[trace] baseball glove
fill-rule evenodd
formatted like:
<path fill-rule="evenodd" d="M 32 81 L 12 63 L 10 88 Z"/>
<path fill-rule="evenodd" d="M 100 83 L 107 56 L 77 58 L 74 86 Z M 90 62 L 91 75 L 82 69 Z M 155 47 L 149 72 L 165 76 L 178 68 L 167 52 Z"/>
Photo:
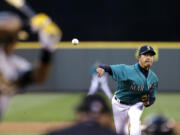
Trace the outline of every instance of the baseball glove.
<path fill-rule="evenodd" d="M 140 101 L 145 102 L 149 101 L 149 94 L 146 94 L 142 96 L 141 97 Z"/>
<path fill-rule="evenodd" d="M 146 94 L 142 96 L 141 97 L 140 101 L 143 102 L 143 103 L 145 107 L 149 106 L 150 103 L 149 98 L 150 100 L 150 95 L 148 94 Z"/>

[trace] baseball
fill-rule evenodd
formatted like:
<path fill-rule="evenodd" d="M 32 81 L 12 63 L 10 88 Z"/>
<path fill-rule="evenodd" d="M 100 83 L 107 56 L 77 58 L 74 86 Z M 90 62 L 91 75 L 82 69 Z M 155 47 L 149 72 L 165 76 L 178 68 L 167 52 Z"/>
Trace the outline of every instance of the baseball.
<path fill-rule="evenodd" d="M 73 40 L 72 38 L 72 43 L 73 45 L 77 45 L 79 42 L 80 41 L 76 38 L 74 38 Z"/>

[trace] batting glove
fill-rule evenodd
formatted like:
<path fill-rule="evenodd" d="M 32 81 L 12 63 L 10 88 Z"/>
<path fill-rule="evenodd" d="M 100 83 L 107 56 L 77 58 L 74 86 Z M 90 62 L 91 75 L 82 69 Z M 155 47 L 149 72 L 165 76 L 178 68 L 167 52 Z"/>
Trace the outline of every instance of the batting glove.
<path fill-rule="evenodd" d="M 54 50 L 54 46 L 61 40 L 62 36 L 62 32 L 60 28 L 53 22 L 52 21 L 46 14 L 42 13 L 39 14 L 35 16 L 30 20 L 31 22 L 31 26 L 33 31 L 37 31 L 39 35 L 39 39 L 42 46 L 50 51 L 53 51 Z"/>

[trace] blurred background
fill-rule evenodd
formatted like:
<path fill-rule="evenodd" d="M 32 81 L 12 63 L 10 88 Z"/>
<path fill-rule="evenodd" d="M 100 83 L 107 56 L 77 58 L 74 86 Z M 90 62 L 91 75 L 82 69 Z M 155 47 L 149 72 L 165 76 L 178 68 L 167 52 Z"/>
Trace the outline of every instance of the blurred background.
<path fill-rule="evenodd" d="M 38 12 L 44 12 L 51 16 L 58 25 L 62 27 L 63 33 L 64 31 L 63 41 L 67 41 L 71 40 L 74 36 L 78 37 L 82 41 L 179 41 L 180 39 L 179 12 L 180 10 L 178 6 L 180 2 L 175 0 L 170 1 L 166 0 L 161 0 L 157 1 L 153 0 L 149 0 L 145 1 L 141 0 L 137 1 L 129 0 L 124 1 L 120 0 L 112 0 L 114 1 L 106 0 L 86 0 L 88 1 L 78 0 L 75 1 L 71 0 L 60 0 L 46 1 L 40 0 L 38 1 L 28 0 L 29 5 Z M 2 0 L 0 7 L 1 10 L 14 10 L 14 8 L 7 6 Z"/>
<path fill-rule="evenodd" d="M 91 79 L 90 68 L 95 61 L 100 61 L 105 64 L 133 64 L 137 62 L 136 57 L 136 51 L 140 45 L 148 44 L 154 47 L 158 54 L 152 69 L 159 77 L 159 89 L 156 103 L 151 107 L 144 110 L 142 120 L 150 114 L 155 113 L 163 114 L 173 119 L 179 124 L 180 119 L 179 115 L 180 107 L 180 58 L 180 22 L 179 7 L 180 1 L 174 0 L 150 0 L 145 1 L 143 0 L 136 1 L 132 0 L 121 1 L 123 0 L 65 0 L 37 0 L 39 1 L 28 0 L 27 2 L 35 11 L 47 13 L 61 28 L 63 32 L 62 42 L 58 44 L 54 57 L 52 74 L 44 85 L 35 85 L 27 88 L 25 93 L 20 93 L 15 96 L 4 120 L 5 124 L 9 122 L 14 123 L 26 122 L 31 123 L 37 127 L 37 122 L 54 123 L 54 126 L 59 126 L 59 122 L 67 122 L 71 123 L 75 118 L 75 107 L 83 96 L 87 94 L 90 84 Z M 39 46 L 36 35 L 29 35 L 28 41 L 19 43 L 19 47 L 16 53 L 26 58 L 32 63 L 36 63 L 36 59 L 39 54 L 39 49 L 33 46 Z M 47 126 L 43 125 L 41 130 L 22 131 L 22 127 L 18 130 L 12 129 L 12 132 L 32 134 L 39 134 L 46 130 Z M 0 11 L 7 10 L 13 11 L 17 13 L 26 20 L 25 16 L 1 0 L 0 5 Z M 116 85 L 110 76 L 109 79 L 109 85 L 112 92 L 116 90 Z M 73 38 L 77 38 L 81 41 L 76 47 L 70 43 Z M 2 129 L 6 129 L 2 126 L 0 129 L 0 133 L 5 134 L 10 134 Z M 25 30 L 29 31 L 28 25 Z"/>

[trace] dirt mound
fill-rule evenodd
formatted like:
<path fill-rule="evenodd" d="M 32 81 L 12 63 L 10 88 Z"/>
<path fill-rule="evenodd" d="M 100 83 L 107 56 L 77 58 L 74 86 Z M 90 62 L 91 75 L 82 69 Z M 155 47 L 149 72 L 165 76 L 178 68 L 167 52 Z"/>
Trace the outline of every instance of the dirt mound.
<path fill-rule="evenodd" d="M 4 122 L 0 124 L 0 133 L 44 133 L 54 129 L 61 129 L 66 128 L 73 125 L 75 123 L 71 122 Z M 175 127 L 176 132 L 179 133 L 180 133 L 180 122 L 176 122 Z"/>
<path fill-rule="evenodd" d="M 48 131 L 51 130 L 59 128 L 59 129 L 61 128 L 65 128 L 70 126 L 74 124 L 71 122 L 59 122 L 61 123 L 57 122 L 5 122 L 0 124 L 0 133 L 43 133 Z"/>

